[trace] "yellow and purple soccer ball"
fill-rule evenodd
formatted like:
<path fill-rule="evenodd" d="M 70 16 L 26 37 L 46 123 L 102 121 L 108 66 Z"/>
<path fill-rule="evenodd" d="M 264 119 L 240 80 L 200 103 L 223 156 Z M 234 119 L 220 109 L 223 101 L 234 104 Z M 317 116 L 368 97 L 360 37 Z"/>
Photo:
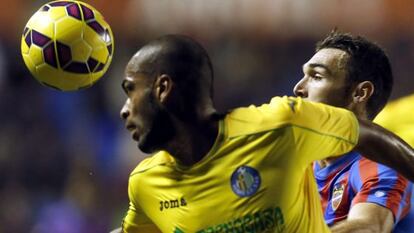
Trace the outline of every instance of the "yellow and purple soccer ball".
<path fill-rule="evenodd" d="M 101 14 L 93 7 L 83 2 L 70 0 L 66 1 L 56 1 L 50 2 L 42 6 L 29 20 L 24 29 L 21 42 L 21 52 L 24 61 L 33 76 L 41 83 L 49 87 L 63 91 L 71 91 L 86 88 L 91 86 L 102 77 L 107 70 L 111 62 L 114 50 L 114 46 L 113 35 L 110 27 Z"/>

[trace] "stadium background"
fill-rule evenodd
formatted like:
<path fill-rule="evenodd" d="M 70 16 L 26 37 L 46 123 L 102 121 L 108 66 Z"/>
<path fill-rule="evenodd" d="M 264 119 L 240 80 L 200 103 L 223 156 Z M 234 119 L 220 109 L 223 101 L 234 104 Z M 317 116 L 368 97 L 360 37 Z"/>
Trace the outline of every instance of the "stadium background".
<path fill-rule="evenodd" d="M 345 0 L 316 0 L 312 1 L 294 0 L 144 0 L 86 1 L 101 11 L 112 28 L 115 38 L 115 55 L 108 73 L 93 87 L 79 92 L 63 93 L 43 87 L 32 78 L 24 66 L 20 53 L 20 38 L 26 21 L 45 1 L 15 0 L 11 1 L 1 0 L 0 24 L 0 232 L 63 233 L 83 233 L 106 232 L 119 225 L 127 206 L 127 179 L 130 171 L 144 155 L 140 153 L 124 128 L 118 114 L 125 98 L 120 87 L 120 82 L 126 62 L 143 43 L 158 36 L 169 33 L 182 33 L 192 36 L 205 46 L 212 58 L 215 69 L 215 99 L 218 110 L 222 110 L 252 103 L 258 104 L 275 95 L 291 95 L 294 84 L 302 77 L 301 66 L 313 53 L 313 44 L 336 26 L 341 30 L 363 35 L 383 46 L 389 55 L 394 69 L 395 83 L 392 99 L 414 92 L 414 84 L 412 75 L 414 60 L 414 3 L 409 0 L 379 0 L 373 1 Z"/>

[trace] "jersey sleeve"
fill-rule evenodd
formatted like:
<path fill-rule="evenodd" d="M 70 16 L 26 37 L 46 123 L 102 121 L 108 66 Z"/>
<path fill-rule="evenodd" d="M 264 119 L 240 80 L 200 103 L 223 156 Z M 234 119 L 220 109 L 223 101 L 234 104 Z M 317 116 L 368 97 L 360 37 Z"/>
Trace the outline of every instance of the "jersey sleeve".
<path fill-rule="evenodd" d="M 350 180 L 351 180 L 351 185 L 356 194 L 351 204 L 351 207 L 359 203 L 375 203 L 388 209 L 393 213 L 394 219 L 394 224 L 398 223 L 400 219 L 404 217 L 408 212 L 410 208 L 410 203 L 412 188 L 412 184 L 406 179 L 393 170 L 383 165 L 375 163 L 367 159 L 361 159 L 352 169 Z"/>
<path fill-rule="evenodd" d="M 333 156 L 341 155 L 346 153 L 353 149 L 357 142 L 359 134 L 359 124 L 353 113 L 345 109 L 329 106 L 324 104 L 307 101 L 300 98 L 288 97 L 277 97 L 272 99 L 271 105 L 278 107 L 278 114 L 285 115 L 285 120 L 287 121 L 287 125 L 291 126 L 295 141 L 295 146 L 297 150 L 298 162 L 302 161 L 308 166 L 312 161 L 318 160 Z"/>
<path fill-rule="evenodd" d="M 128 195 L 130 200 L 129 207 L 127 214 L 123 221 L 122 226 L 122 233 L 159 233 L 161 232 L 142 210 L 134 199 L 134 186 L 130 179 L 128 187 Z"/>

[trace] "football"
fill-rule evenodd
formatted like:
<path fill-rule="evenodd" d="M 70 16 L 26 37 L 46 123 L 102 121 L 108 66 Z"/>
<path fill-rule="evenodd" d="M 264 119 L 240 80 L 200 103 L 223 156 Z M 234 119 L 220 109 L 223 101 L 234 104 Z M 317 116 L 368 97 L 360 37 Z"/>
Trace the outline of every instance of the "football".
<path fill-rule="evenodd" d="M 44 85 L 62 91 L 72 91 L 86 88 L 91 86 L 102 77 L 107 70 L 111 62 L 114 50 L 114 46 L 113 35 L 110 27 L 101 14 L 93 7 L 83 2 L 70 0 L 68 1 L 56 1 L 50 2 L 44 5 L 30 18 L 23 31 L 21 43 L 21 53 L 25 64 L 35 78 Z"/>

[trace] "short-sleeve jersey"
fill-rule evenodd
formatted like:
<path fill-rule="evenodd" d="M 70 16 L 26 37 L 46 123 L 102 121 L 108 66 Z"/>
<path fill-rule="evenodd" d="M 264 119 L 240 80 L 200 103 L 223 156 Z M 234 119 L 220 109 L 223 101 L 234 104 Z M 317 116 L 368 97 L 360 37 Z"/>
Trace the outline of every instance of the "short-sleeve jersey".
<path fill-rule="evenodd" d="M 358 123 L 354 115 L 349 111 L 291 97 L 275 97 L 269 104 L 236 109 L 227 114 L 219 123 L 219 132 L 213 147 L 202 160 L 190 167 L 183 167 L 167 152 L 161 151 L 140 163 L 131 174 L 129 180 L 129 190 L 130 206 L 123 224 L 123 232 L 140 232 L 140 226 L 147 227 L 152 224 L 165 233 L 250 232 L 276 232 L 324 233 L 330 231 L 324 221 L 318 192 L 311 165 L 312 161 L 346 153 L 354 147 L 358 138 Z"/>
<path fill-rule="evenodd" d="M 386 105 L 386 106 L 375 119 L 374 121 L 385 128 L 393 132 L 399 136 L 403 139 L 414 148 L 414 94 L 408 96 L 395 100 Z"/>
<path fill-rule="evenodd" d="M 314 172 L 321 198 L 324 217 L 329 226 L 346 219 L 350 210 L 355 204 L 362 203 L 374 203 L 390 210 L 394 217 L 394 225 L 397 225 L 402 218 L 405 217 L 410 209 L 410 201 L 412 189 L 412 184 L 394 170 L 386 166 L 374 162 L 362 157 L 358 152 L 351 152 L 336 160 L 326 167 L 321 168 L 318 163 L 314 162 Z"/>

